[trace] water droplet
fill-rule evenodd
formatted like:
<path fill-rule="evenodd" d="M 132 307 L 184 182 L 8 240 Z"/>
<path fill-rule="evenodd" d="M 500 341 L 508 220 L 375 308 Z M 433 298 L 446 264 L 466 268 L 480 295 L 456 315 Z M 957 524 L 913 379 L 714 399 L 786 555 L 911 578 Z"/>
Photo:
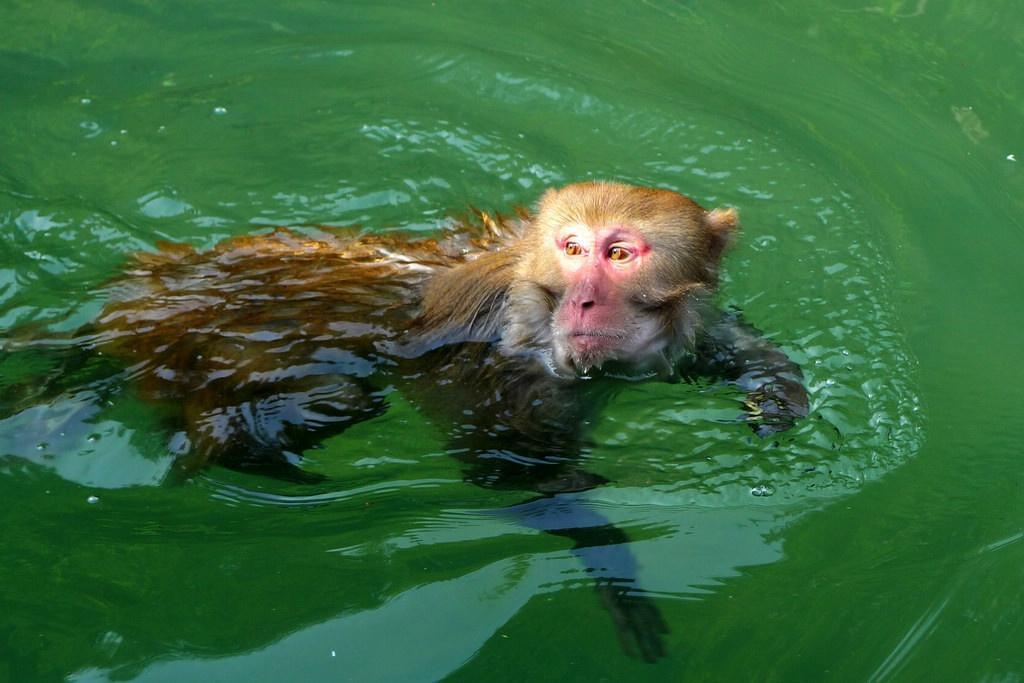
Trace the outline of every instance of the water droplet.
<path fill-rule="evenodd" d="M 124 638 L 119 634 L 113 631 L 107 631 L 98 641 L 98 645 L 104 649 L 108 654 L 112 654 L 123 644 Z"/>
<path fill-rule="evenodd" d="M 224 115 L 227 113 L 227 109 L 225 107 L 219 106 L 214 108 L 213 113 L 216 115 Z"/>
<path fill-rule="evenodd" d="M 94 504 L 98 503 L 100 499 L 96 496 L 95 495 L 91 495 L 87 497 L 86 502 L 89 504 Z"/>
<path fill-rule="evenodd" d="M 765 497 L 770 496 L 774 494 L 774 489 L 764 484 L 751 488 L 750 492 L 752 496 L 759 497 Z"/>

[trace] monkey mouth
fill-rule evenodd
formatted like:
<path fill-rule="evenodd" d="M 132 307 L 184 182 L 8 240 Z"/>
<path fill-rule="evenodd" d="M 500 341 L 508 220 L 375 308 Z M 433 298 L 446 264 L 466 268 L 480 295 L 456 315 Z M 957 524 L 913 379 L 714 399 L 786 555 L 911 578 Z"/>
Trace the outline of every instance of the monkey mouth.
<path fill-rule="evenodd" d="M 595 330 L 572 331 L 568 337 L 571 346 L 585 348 L 614 348 L 618 346 L 626 336 L 620 331 Z"/>
<path fill-rule="evenodd" d="M 570 338 L 588 337 L 601 338 L 621 339 L 624 335 L 620 332 L 614 331 L 599 331 L 575 331 L 569 334 Z"/>
<path fill-rule="evenodd" d="M 611 330 L 580 330 L 569 333 L 566 337 L 567 355 L 575 369 L 586 374 L 592 368 L 600 368 L 604 362 L 613 359 L 617 356 L 625 336 L 622 332 Z"/>

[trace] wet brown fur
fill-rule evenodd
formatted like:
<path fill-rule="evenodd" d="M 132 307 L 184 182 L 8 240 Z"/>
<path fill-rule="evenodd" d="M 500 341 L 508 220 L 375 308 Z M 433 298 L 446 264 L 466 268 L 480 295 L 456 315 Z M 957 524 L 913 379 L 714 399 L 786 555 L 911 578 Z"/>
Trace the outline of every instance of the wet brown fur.
<path fill-rule="evenodd" d="M 632 284 L 628 299 L 663 316 L 678 344 L 691 343 L 695 322 L 687 307 L 690 298 L 716 287 L 718 258 L 728 242 L 736 216 L 731 212 L 707 212 L 690 200 L 673 192 L 608 183 L 583 183 L 545 193 L 536 216 L 496 217 L 479 211 L 474 219 L 456 222 L 441 238 L 430 239 L 329 229 L 306 232 L 280 228 L 268 234 L 231 238 L 202 253 L 184 245 L 160 244 L 158 252 L 138 254 L 124 276 L 111 286 L 111 298 L 94 329 L 88 345 L 126 361 L 144 396 L 180 402 L 195 465 L 215 456 L 226 436 L 251 427 L 224 428 L 222 422 L 250 419 L 232 407 L 276 389 L 304 390 L 310 364 L 348 362 L 338 348 L 366 357 L 410 358 L 449 343 L 500 341 L 505 352 L 550 346 L 551 315 L 565 287 L 554 259 L 550 233 L 565 221 L 629 224 L 642 232 L 654 248 L 651 262 Z M 335 388 L 357 409 L 364 409 L 362 389 Z M 367 372 L 356 359 L 351 372 L 355 382 Z"/>

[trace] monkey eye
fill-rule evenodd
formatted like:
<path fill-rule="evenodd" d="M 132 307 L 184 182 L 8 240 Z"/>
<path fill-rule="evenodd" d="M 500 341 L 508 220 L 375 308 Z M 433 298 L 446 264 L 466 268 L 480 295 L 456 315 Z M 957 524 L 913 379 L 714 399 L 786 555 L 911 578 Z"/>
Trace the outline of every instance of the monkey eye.
<path fill-rule="evenodd" d="M 618 261 L 620 262 L 629 260 L 632 256 L 631 250 L 621 246 L 612 246 L 608 251 L 608 258 L 613 261 Z"/>
<path fill-rule="evenodd" d="M 567 241 L 564 247 L 564 251 L 567 255 L 572 256 L 576 256 L 582 254 L 583 250 L 581 245 L 575 241 Z"/>

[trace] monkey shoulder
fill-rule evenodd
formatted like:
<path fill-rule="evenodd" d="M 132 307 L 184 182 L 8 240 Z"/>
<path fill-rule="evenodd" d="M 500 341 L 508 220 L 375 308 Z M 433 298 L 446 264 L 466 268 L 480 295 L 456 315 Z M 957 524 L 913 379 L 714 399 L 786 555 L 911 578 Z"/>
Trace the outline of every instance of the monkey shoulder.
<path fill-rule="evenodd" d="M 449 344 L 476 342 L 496 342 L 500 336 L 507 293 L 514 280 L 514 273 L 517 260 L 512 250 L 488 251 L 467 262 L 441 270 L 425 282 L 418 314 L 408 330 L 406 343 L 412 348 L 428 350 Z"/>

